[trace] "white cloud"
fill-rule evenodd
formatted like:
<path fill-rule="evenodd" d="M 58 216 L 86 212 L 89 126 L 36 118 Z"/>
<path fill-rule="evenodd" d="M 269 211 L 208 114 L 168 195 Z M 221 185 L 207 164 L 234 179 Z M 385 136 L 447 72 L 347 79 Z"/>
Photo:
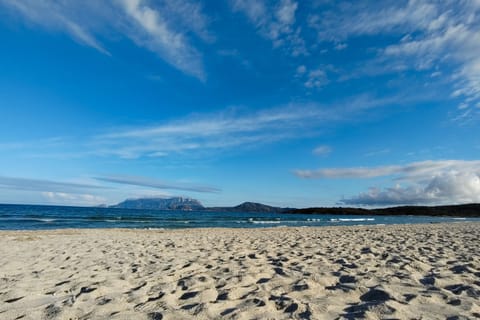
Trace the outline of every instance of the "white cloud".
<path fill-rule="evenodd" d="M 200 79 L 204 80 L 205 76 L 200 53 L 188 43 L 187 39 L 183 33 L 174 31 L 167 23 L 161 11 L 147 5 L 141 0 L 123 0 L 119 2 L 127 15 L 130 19 L 127 21 L 133 24 L 127 28 L 129 36 L 139 45 L 143 46 L 156 53 L 167 62 L 184 72 Z"/>
<path fill-rule="evenodd" d="M 0 188 L 20 190 L 29 191 L 45 191 L 58 192 L 81 193 L 86 191 L 84 190 L 99 189 L 105 189 L 105 187 L 93 184 L 76 183 L 72 182 L 54 181 L 49 180 L 37 179 L 14 177 L 10 177 L 0 176 Z"/>
<path fill-rule="evenodd" d="M 395 187 L 383 189 L 373 187 L 368 192 L 364 192 L 355 197 L 340 200 L 345 204 L 360 205 L 387 205 L 410 204 L 430 204 L 457 203 L 480 202 L 480 161 L 452 160 L 440 160 L 438 161 L 429 161 L 417 162 L 405 165 L 394 165 L 368 168 L 364 167 L 311 170 L 298 170 L 294 173 L 301 178 L 339 178 L 360 179 L 389 176 L 397 183 Z M 405 184 L 403 187 L 400 183 Z"/>
<path fill-rule="evenodd" d="M 100 181 L 118 184 L 131 185 L 159 189 L 169 189 L 178 190 L 199 192 L 206 193 L 215 193 L 221 191 L 217 188 L 212 187 L 208 186 L 182 183 L 175 182 L 177 183 L 163 181 L 156 179 L 134 176 L 112 175 L 113 176 L 99 177 L 94 178 Z"/>
<path fill-rule="evenodd" d="M 300 80 L 305 87 L 309 89 L 321 88 L 326 85 L 329 81 L 326 69 L 331 68 L 331 66 L 327 66 L 321 67 L 314 69 L 308 70 L 305 65 L 301 65 L 296 68 L 295 74 L 295 78 Z"/>
<path fill-rule="evenodd" d="M 176 26 L 180 29 L 183 29 L 194 33 L 203 40 L 207 42 L 215 41 L 215 37 L 209 30 L 210 18 L 203 13 L 203 8 L 200 2 L 189 0 L 163 0 L 159 2 L 156 2 L 160 4 L 161 11 L 168 12 L 168 14 L 163 15 L 164 19 L 168 20 L 169 24 Z"/>
<path fill-rule="evenodd" d="M 435 5 L 426 1 L 411 0 L 407 2 L 374 2 L 374 5 L 359 2 L 351 5 L 338 6 L 334 11 L 326 11 L 321 14 L 313 14 L 308 18 L 309 25 L 318 31 L 318 35 L 321 40 L 332 41 L 336 42 L 344 40 L 352 36 L 361 35 L 370 35 L 390 33 L 394 32 L 403 33 L 405 30 L 412 31 L 419 28 L 426 29 L 436 17 L 438 13 Z"/>
<path fill-rule="evenodd" d="M 452 171 L 440 173 L 424 184 L 416 184 L 403 187 L 399 185 L 391 188 L 387 188 L 382 190 L 378 188 L 372 188 L 367 192 L 360 193 L 359 195 L 348 199 L 341 200 L 341 202 L 351 205 L 371 205 L 375 206 L 390 205 L 449 204 L 472 203 L 476 203 L 480 202 L 480 171 L 476 172 L 459 172 Z"/>
<path fill-rule="evenodd" d="M 203 14 L 201 4 L 188 0 L 164 0 L 153 3 L 141 0 L 90 1 L 17 0 L 0 0 L 0 5 L 8 8 L 13 13 L 21 16 L 24 20 L 52 31 L 65 32 L 78 42 L 91 47 L 105 54 L 111 54 L 100 41 L 101 36 L 110 40 L 114 39 L 113 35 L 118 33 L 131 39 L 139 46 L 149 50 L 175 68 L 187 74 L 202 80 L 206 77 L 203 65 L 201 53 L 192 45 L 190 39 L 193 35 L 205 42 L 211 42 L 216 39 L 208 30 L 209 19 Z"/>
<path fill-rule="evenodd" d="M 307 78 L 304 84 L 306 88 L 319 88 L 327 84 L 328 83 L 328 79 L 327 75 L 325 71 L 321 69 L 315 69 L 310 71 L 309 70 Z"/>
<path fill-rule="evenodd" d="M 405 165 L 396 165 L 373 167 L 334 168 L 314 170 L 300 170 L 296 171 L 297 176 L 304 178 L 368 178 L 384 176 L 390 176 L 395 175 L 401 178 L 416 179 L 416 180 L 435 176 L 439 172 L 445 171 L 474 170 L 480 170 L 480 161 L 448 160 L 441 160 L 437 161 L 429 160 L 428 161 L 416 162 Z"/>
<path fill-rule="evenodd" d="M 110 55 L 110 54 L 85 25 L 79 19 L 74 17 L 68 2 L 47 1 L 25 0 L 0 0 L 0 5 L 3 5 L 22 15 L 28 20 L 45 28 L 52 30 L 64 32 L 68 33 L 73 38 L 77 41 L 83 44 L 91 47 L 105 54 Z"/>
<path fill-rule="evenodd" d="M 462 104 L 471 108 L 480 100 L 480 40 L 480 21 L 477 17 L 480 13 L 480 7 L 477 2 L 469 1 L 441 1 L 411 0 L 407 2 L 379 2 L 367 3 L 359 2 L 351 5 L 337 6 L 333 10 L 327 11 L 319 15 L 311 15 L 309 19 L 309 25 L 318 31 L 318 36 L 321 41 L 337 44 L 358 36 L 366 36 L 389 35 L 392 42 L 385 47 L 377 47 L 378 55 L 370 61 L 366 61 L 362 65 L 369 65 L 378 72 L 391 73 L 410 69 L 440 72 L 445 68 L 444 72 L 453 76 L 441 78 L 449 81 L 453 84 L 452 96 L 464 98 Z M 473 112 L 463 112 L 468 116 Z"/>
<path fill-rule="evenodd" d="M 155 125 L 132 128 L 121 128 L 90 138 L 87 148 L 95 150 L 92 154 L 103 156 L 116 156 L 128 159 L 158 155 L 165 156 L 173 154 L 180 156 L 203 156 L 207 153 L 220 152 L 229 149 L 249 149 L 276 142 L 318 135 L 318 131 L 325 125 L 335 122 L 364 120 L 368 118 L 358 118 L 359 114 L 371 109 L 395 104 L 398 98 L 378 99 L 364 95 L 351 98 L 345 101 L 327 106 L 316 104 L 295 104 L 252 112 L 235 108 L 228 109 L 220 112 L 200 115 L 196 114 Z"/>
<path fill-rule="evenodd" d="M 223 150 L 235 147 L 242 147 L 247 148 L 282 140 L 296 138 L 310 134 L 317 126 L 337 115 L 330 110 L 327 111 L 316 105 L 293 105 L 284 107 L 250 113 L 242 113 L 237 110 L 229 110 L 215 114 L 194 115 L 155 126 L 118 130 L 96 137 L 93 146 L 101 153 L 120 156 L 126 158 L 134 158 L 156 154 L 164 155 L 173 153 L 182 154 L 193 151 L 197 154 L 209 150 Z"/>
<path fill-rule="evenodd" d="M 307 70 L 305 65 L 301 65 L 299 66 L 298 66 L 296 70 L 296 74 L 299 76 L 304 74 L 306 71 Z"/>
<path fill-rule="evenodd" d="M 278 21 L 285 25 L 292 25 L 295 21 L 295 13 L 297 9 L 298 5 L 298 3 L 290 0 L 282 0 L 275 13 L 275 15 Z"/>
<path fill-rule="evenodd" d="M 200 158 L 217 153 L 234 150 L 247 150 L 278 142 L 317 136 L 324 125 L 349 121 L 352 122 L 368 120 L 367 110 L 398 104 L 398 98 L 380 99 L 364 95 L 349 98 L 334 104 L 326 105 L 301 103 L 254 111 L 243 108 L 230 108 L 213 113 L 193 114 L 185 117 L 168 120 L 161 123 L 135 127 L 125 127 L 113 128 L 100 134 L 86 137 L 71 137 L 52 144 L 47 141 L 16 142 L 0 144 L 0 150 L 14 148 L 25 149 L 21 155 L 32 158 L 43 157 L 60 159 L 109 157 L 110 156 L 126 159 L 151 158 L 162 158 L 166 161 L 173 160 L 173 154 L 178 161 L 187 158 Z"/>
<path fill-rule="evenodd" d="M 312 152 L 313 154 L 321 156 L 327 155 L 331 153 L 332 152 L 332 148 L 330 146 L 324 145 L 323 145 L 316 147 Z"/>
<path fill-rule="evenodd" d="M 31 197 L 37 196 L 48 200 L 48 202 L 54 204 L 90 206 L 105 203 L 105 198 L 92 194 L 96 192 L 105 192 L 110 188 L 96 184 L 90 184 L 49 180 L 26 178 L 0 176 L 0 188 L 3 192 L 16 191 L 22 191 L 21 195 L 27 194 Z M 25 200 L 20 200 L 21 202 Z"/>
<path fill-rule="evenodd" d="M 106 202 L 106 198 L 99 196 L 88 194 L 74 194 L 62 192 L 42 192 L 42 196 L 47 199 L 50 203 L 58 205 L 68 205 L 89 206 L 93 206 L 107 203 Z"/>
<path fill-rule="evenodd" d="M 299 27 L 295 28 L 295 14 L 299 4 L 295 1 L 289 0 L 282 0 L 275 6 L 271 7 L 263 0 L 231 0 L 232 6 L 234 11 L 243 12 L 258 31 L 261 36 L 272 41 L 274 47 L 284 47 L 294 56 L 303 55 L 307 54 L 305 43 L 300 34 L 301 30 Z"/>

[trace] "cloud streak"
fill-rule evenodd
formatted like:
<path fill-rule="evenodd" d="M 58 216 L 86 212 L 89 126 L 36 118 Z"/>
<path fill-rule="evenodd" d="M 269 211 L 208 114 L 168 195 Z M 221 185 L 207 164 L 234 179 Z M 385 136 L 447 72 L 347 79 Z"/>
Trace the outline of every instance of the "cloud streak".
<path fill-rule="evenodd" d="M 11 148 L 26 149 L 23 155 L 27 157 L 44 157 L 62 159 L 80 158 L 117 157 L 128 160 L 161 158 L 166 159 L 199 158 L 233 150 L 249 150 L 278 142 L 318 136 L 326 127 L 343 122 L 351 121 L 368 120 L 367 114 L 371 109 L 397 105 L 398 98 L 380 99 L 365 95 L 361 95 L 331 105 L 322 105 L 315 103 L 293 103 L 288 105 L 254 111 L 244 108 L 229 108 L 211 113 L 193 114 L 161 123 L 135 127 L 117 127 L 96 135 L 84 137 L 71 137 L 50 143 L 49 140 L 24 142 L 6 143 L 0 145 L 0 149 L 10 150 Z M 70 147 L 74 145 L 75 151 Z"/>
<path fill-rule="evenodd" d="M 55 192 L 82 193 L 86 190 L 97 189 L 95 190 L 108 189 L 107 187 L 97 185 L 65 182 L 47 180 L 11 177 L 0 176 L 0 188 L 13 189 L 27 191 Z"/>
<path fill-rule="evenodd" d="M 195 114 L 179 119 L 172 120 L 161 124 L 134 128 L 119 128 L 93 137 L 89 143 L 88 148 L 93 149 L 97 155 L 108 156 L 116 156 L 127 159 L 134 159 L 142 157 L 164 157 L 174 154 L 178 156 L 201 156 L 210 153 L 242 148 L 247 149 L 282 141 L 293 140 L 307 137 L 318 136 L 320 131 L 334 123 L 339 123 L 349 121 L 367 120 L 369 116 L 357 117 L 361 114 L 365 114 L 372 109 L 398 105 L 400 99 L 396 97 L 380 99 L 366 95 L 360 95 L 329 105 L 321 105 L 317 103 L 294 103 L 284 106 L 254 111 L 238 108 L 230 108 L 215 113 L 203 114 Z"/>
<path fill-rule="evenodd" d="M 480 170 L 480 161 L 448 160 L 442 160 L 436 161 L 431 160 L 427 161 L 417 162 L 405 165 L 398 165 L 370 167 L 336 168 L 321 169 L 315 170 L 296 170 L 295 173 L 298 177 L 305 178 L 356 178 L 358 179 L 379 177 L 384 176 L 397 176 L 401 179 L 421 179 L 430 177 L 441 171 Z"/>
<path fill-rule="evenodd" d="M 90 206 L 102 204 L 106 203 L 106 198 L 99 196 L 88 194 L 76 194 L 61 192 L 42 192 L 42 196 L 52 203 L 56 205 L 60 204 L 67 205 L 73 205 Z"/>
<path fill-rule="evenodd" d="M 480 161 L 449 160 L 429 161 L 417 162 L 405 165 L 398 165 L 374 167 L 369 168 L 365 167 L 323 169 L 315 170 L 298 170 L 294 172 L 299 178 L 332 179 L 365 179 L 390 176 L 397 184 L 393 187 L 382 189 L 375 187 L 370 188 L 367 192 L 362 192 L 357 196 L 339 201 L 349 205 L 376 205 L 427 204 L 458 203 L 480 202 Z"/>
<path fill-rule="evenodd" d="M 461 113 L 467 116 L 473 114 L 480 100 L 480 59 L 478 53 L 480 49 L 479 19 L 480 5 L 479 1 L 439 1 L 411 0 L 406 2 L 378 2 L 366 3 L 360 2 L 346 6 L 336 6 L 319 14 L 311 14 L 308 20 L 310 27 L 317 31 L 319 40 L 325 42 L 342 43 L 357 37 L 374 36 L 388 36 L 387 44 L 383 43 L 376 48 L 374 57 L 362 63 L 377 74 L 412 70 L 437 74 L 445 69 L 450 75 L 453 67 L 453 75 L 444 78 L 453 85 L 452 97 L 463 99 L 459 107 Z M 364 73 L 373 72 L 364 69 Z"/>
<path fill-rule="evenodd" d="M 315 105 L 290 106 L 260 111 L 248 114 L 241 113 L 237 110 L 229 110 L 215 114 L 194 115 L 155 126 L 130 129 L 119 129 L 106 134 L 100 135 L 95 138 L 93 147 L 106 154 L 114 154 L 124 158 L 151 157 L 157 155 L 166 156 L 173 153 L 180 154 L 187 152 L 219 151 L 239 147 L 247 148 L 278 141 L 296 138 L 307 134 L 332 117 L 334 115 Z"/>
<path fill-rule="evenodd" d="M 332 152 L 332 148 L 330 146 L 326 145 L 321 145 L 319 147 L 318 145 L 315 149 L 314 148 L 312 152 L 314 155 L 321 156 L 325 156 L 331 153 Z"/>
<path fill-rule="evenodd" d="M 221 191 L 220 189 L 214 187 L 181 183 L 175 183 L 162 181 L 160 180 L 143 177 L 131 176 L 107 176 L 103 177 L 95 177 L 95 179 L 104 182 L 119 184 L 130 185 L 152 188 L 157 189 L 170 189 L 177 190 L 198 192 L 203 193 L 217 193 Z"/>
<path fill-rule="evenodd" d="M 0 0 L 0 5 L 3 5 L 24 17 L 26 20 L 50 30 L 65 32 L 78 42 L 93 48 L 106 55 L 110 55 L 110 53 L 83 24 L 74 17 L 69 2 L 46 1 L 24 0 Z"/>
<path fill-rule="evenodd" d="M 28 22 L 54 32 L 62 32 L 66 33 L 79 43 L 91 47 L 104 54 L 112 55 L 99 38 L 113 40 L 112 34 L 119 34 L 130 39 L 140 47 L 145 48 L 154 53 L 167 63 L 184 73 L 204 81 L 206 77 L 201 54 L 191 43 L 191 35 L 203 42 L 210 43 L 214 41 L 214 37 L 208 30 L 209 19 L 203 14 L 201 6 L 197 3 L 187 0 L 165 0 L 156 2 L 154 6 L 143 0 L 88 1 L 63 1 L 45 0 L 41 1 L 29 0 L 0 0 L 0 5 L 6 7 L 15 15 L 19 16 Z"/>
<path fill-rule="evenodd" d="M 140 46 L 145 47 L 154 52 L 167 62 L 184 72 L 205 81 L 205 74 L 200 53 L 189 44 L 184 34 L 173 30 L 168 24 L 161 10 L 159 10 L 146 4 L 141 0 L 121 0 L 119 2 L 127 17 L 126 21 L 130 24 L 127 30 L 127 34 Z M 182 10 L 180 14 L 185 14 Z M 198 16 L 198 11 L 194 11 Z"/>

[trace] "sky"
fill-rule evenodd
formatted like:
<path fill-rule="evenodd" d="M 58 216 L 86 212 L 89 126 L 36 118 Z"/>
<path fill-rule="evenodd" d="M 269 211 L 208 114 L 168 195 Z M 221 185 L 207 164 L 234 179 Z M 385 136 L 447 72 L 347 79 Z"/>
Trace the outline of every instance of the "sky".
<path fill-rule="evenodd" d="M 181 0 L 85 0 L 0 0 L 0 203 L 43 204 L 91 206 L 116 203 L 128 198 L 185 196 L 197 199 L 207 206 L 234 205 L 248 201 L 288 207 L 333 206 L 378 207 L 400 205 L 434 205 L 480 202 L 480 0 L 345 1 L 245 0 L 205 1 Z"/>

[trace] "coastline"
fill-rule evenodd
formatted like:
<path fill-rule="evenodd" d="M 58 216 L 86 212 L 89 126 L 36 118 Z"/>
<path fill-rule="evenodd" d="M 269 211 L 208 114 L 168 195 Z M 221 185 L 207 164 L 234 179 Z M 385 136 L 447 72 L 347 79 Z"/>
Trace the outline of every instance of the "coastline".
<path fill-rule="evenodd" d="M 309 227 L 278 227 L 255 229 L 217 228 L 173 229 L 67 229 L 32 231 L 0 231 L 0 318 L 5 319 L 21 319 L 104 318 L 168 319 L 189 318 L 211 319 L 222 318 L 329 319 L 338 317 L 395 318 L 405 319 L 423 317 L 431 319 L 444 319 L 451 316 L 480 317 L 480 238 L 480 223 L 459 223 Z"/>

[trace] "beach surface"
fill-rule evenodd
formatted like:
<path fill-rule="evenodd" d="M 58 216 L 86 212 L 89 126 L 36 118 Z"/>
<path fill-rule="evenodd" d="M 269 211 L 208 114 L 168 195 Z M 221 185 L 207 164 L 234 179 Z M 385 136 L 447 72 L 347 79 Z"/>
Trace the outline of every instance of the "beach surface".
<path fill-rule="evenodd" d="M 350 319 L 354 318 L 383 319 L 472 319 L 480 318 L 480 223 L 454 223 L 448 224 L 302 228 L 144 230 L 112 229 L 70 229 L 50 231 L 0 231 L 0 319 L 276 319 Z"/>

